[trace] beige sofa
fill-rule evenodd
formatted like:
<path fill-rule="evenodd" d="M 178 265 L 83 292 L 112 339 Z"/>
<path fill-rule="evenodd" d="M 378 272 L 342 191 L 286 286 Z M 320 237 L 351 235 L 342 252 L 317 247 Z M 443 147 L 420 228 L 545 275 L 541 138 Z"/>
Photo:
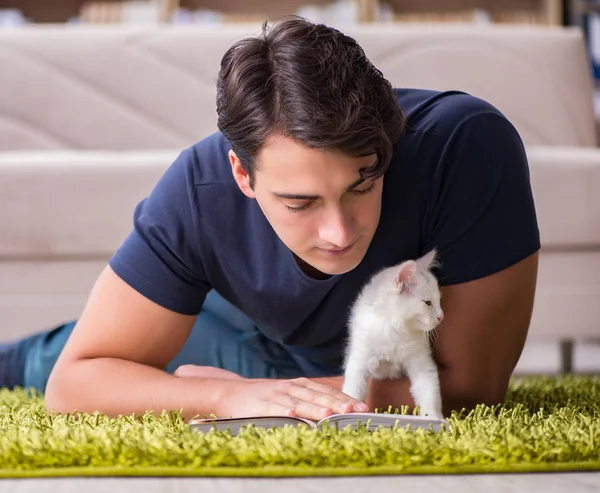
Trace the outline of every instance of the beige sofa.
<path fill-rule="evenodd" d="M 214 82 L 221 55 L 234 40 L 259 33 L 259 25 L 235 25 L 224 27 L 34 27 L 0 32 L 0 338 L 5 341 L 78 316 L 96 275 L 131 228 L 132 209 L 182 149 L 216 129 Z M 374 63 L 395 85 L 462 90 L 487 99 L 499 107 L 515 124 L 527 145 L 543 243 L 537 296 L 529 340 L 565 341 L 600 337 L 600 152 L 597 148 L 591 80 L 580 31 L 551 28 L 451 26 L 360 26 L 341 27 L 359 40 Z"/>

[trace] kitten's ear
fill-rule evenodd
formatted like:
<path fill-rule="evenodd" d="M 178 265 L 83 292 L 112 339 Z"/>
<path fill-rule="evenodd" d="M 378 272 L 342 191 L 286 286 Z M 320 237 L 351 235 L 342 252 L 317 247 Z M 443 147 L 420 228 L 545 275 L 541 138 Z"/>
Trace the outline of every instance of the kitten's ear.
<path fill-rule="evenodd" d="M 420 258 L 416 260 L 416 262 L 420 270 L 429 270 L 433 267 L 437 266 L 437 250 L 434 248 Z"/>
<path fill-rule="evenodd" d="M 411 260 L 405 262 L 400 265 L 398 273 L 395 279 L 396 284 L 396 288 L 399 293 L 403 293 L 407 291 L 410 287 L 414 278 L 417 269 L 417 265 L 415 261 Z"/>

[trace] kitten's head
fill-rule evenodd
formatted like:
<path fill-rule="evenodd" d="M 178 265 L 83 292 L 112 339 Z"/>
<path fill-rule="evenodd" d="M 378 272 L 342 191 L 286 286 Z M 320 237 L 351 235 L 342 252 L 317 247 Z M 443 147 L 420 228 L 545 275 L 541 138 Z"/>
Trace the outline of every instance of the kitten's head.
<path fill-rule="evenodd" d="M 444 317 L 441 305 L 441 294 L 437 280 L 430 270 L 436 263 L 436 253 L 435 249 L 418 259 L 406 261 L 400 264 L 397 268 L 393 288 L 396 293 L 403 297 L 404 315 L 411 326 L 425 332 L 429 332 L 437 327 Z"/>

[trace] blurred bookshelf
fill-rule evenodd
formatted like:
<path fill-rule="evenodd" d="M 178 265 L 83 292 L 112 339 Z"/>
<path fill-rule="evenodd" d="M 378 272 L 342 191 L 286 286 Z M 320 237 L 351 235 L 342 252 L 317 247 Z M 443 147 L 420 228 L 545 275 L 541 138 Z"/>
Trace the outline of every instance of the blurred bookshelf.
<path fill-rule="evenodd" d="M 600 140 L 600 0 L 568 0 L 568 25 L 577 26 L 583 31 L 587 45 L 587 49 L 591 70 L 594 80 L 595 85 L 594 106 L 596 117 L 598 124 L 598 134 Z"/>
<path fill-rule="evenodd" d="M 600 0 L 571 0 L 569 11 L 570 15 L 569 24 L 579 27 L 583 32 L 587 42 L 589 55 L 594 77 L 596 81 L 597 86 L 600 86 Z"/>
<path fill-rule="evenodd" d="M 4 14 L 0 26 L 23 23 L 154 23 L 201 24 L 229 22 L 258 22 L 277 19 L 290 14 L 301 15 L 317 22 L 461 22 L 548 25 L 562 26 L 568 16 L 565 12 L 565 0 L 441 0 L 425 2 L 421 0 L 188 0 L 57 0 L 0 0 L 0 15 Z"/>

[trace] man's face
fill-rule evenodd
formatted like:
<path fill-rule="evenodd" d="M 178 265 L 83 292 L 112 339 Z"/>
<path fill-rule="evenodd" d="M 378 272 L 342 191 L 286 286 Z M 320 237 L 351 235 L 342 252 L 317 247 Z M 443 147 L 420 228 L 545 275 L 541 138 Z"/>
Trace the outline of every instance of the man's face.
<path fill-rule="evenodd" d="M 380 218 L 383 177 L 373 181 L 361 181 L 359 169 L 375 165 L 376 154 L 355 159 L 339 152 L 309 149 L 289 139 L 281 137 L 270 137 L 257 156 L 254 187 L 250 188 L 247 174 L 243 170 L 235 154 L 231 150 L 230 155 L 234 176 L 243 193 L 256 200 L 276 233 L 282 241 L 300 260 L 300 264 L 308 274 L 318 277 L 320 273 L 331 275 L 342 274 L 355 268 L 363 258 L 375 233 Z"/>

